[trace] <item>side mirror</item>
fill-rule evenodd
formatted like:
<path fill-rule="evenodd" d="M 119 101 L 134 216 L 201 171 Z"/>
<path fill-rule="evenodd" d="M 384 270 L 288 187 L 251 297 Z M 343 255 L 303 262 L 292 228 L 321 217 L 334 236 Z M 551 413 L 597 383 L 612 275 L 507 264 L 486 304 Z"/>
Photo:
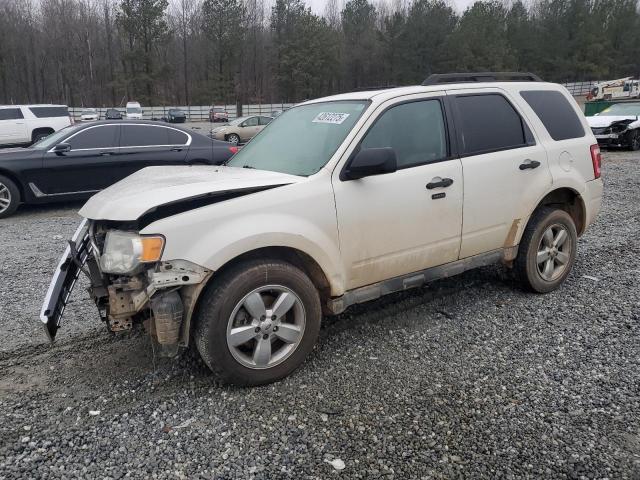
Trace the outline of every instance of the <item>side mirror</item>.
<path fill-rule="evenodd" d="M 71 145 L 66 143 L 59 143 L 53 148 L 53 152 L 58 153 L 63 153 L 71 151 Z"/>
<path fill-rule="evenodd" d="M 373 148 L 363 149 L 359 151 L 348 165 L 342 176 L 342 180 L 353 180 L 363 178 L 369 176 L 392 173 L 397 170 L 397 157 L 394 149 L 389 147 Z"/>

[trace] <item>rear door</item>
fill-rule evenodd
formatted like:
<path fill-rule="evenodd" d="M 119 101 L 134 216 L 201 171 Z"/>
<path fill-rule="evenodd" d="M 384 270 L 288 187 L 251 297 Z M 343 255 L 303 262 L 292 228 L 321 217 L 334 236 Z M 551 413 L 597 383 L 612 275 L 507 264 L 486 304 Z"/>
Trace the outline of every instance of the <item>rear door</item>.
<path fill-rule="evenodd" d="M 4 144 L 23 143 L 29 141 L 26 124 L 21 109 L 18 107 L 12 107 L 10 108 L 0 108 L 0 144 Z"/>
<path fill-rule="evenodd" d="M 464 202 L 462 236 L 460 258 L 463 258 L 513 245 L 517 233 L 530 214 L 532 209 L 548 189 L 552 182 L 545 148 L 534 136 L 527 120 L 517 108 L 506 92 L 496 87 L 480 91 L 472 89 L 450 91 L 455 119 L 464 177 Z"/>
<path fill-rule="evenodd" d="M 122 123 L 119 154 L 119 167 L 115 174 L 119 180 L 147 166 L 179 165 L 186 163 L 186 154 L 191 141 L 190 135 L 177 129 L 160 125 Z"/>
<path fill-rule="evenodd" d="M 265 127 L 260 127 L 259 122 L 259 117 L 250 117 L 243 122 L 242 126 L 239 130 L 240 135 L 242 141 L 248 141 L 260 131 L 260 129 Z"/>
<path fill-rule="evenodd" d="M 117 167 L 117 152 L 119 141 L 119 125 L 97 125 L 83 129 L 60 142 L 70 144 L 72 150 L 62 153 L 56 153 L 50 150 L 45 153 L 43 160 L 43 167 L 37 178 L 37 187 L 45 195 L 80 194 L 92 193 L 105 188 L 113 183 L 113 172 Z"/>

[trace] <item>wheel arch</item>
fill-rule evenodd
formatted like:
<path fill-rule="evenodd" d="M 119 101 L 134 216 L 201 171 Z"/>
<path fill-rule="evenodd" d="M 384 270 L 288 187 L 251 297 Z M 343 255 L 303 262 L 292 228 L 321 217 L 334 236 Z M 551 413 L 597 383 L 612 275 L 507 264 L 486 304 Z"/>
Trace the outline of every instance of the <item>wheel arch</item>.
<path fill-rule="evenodd" d="M 582 235 L 586 228 L 586 206 L 582 195 L 574 189 L 569 187 L 559 187 L 546 194 L 538 203 L 534 212 L 543 207 L 552 206 L 566 211 L 572 218 L 575 224 L 578 236 Z"/>
<path fill-rule="evenodd" d="M 31 140 L 33 141 L 36 135 L 41 133 L 45 133 L 50 134 L 55 132 L 55 130 L 51 127 L 37 127 L 32 130 L 31 135 Z"/>
<path fill-rule="evenodd" d="M 14 173 L 4 169 L 0 168 L 0 175 L 1 175 L 11 180 L 17 187 L 20 194 L 20 202 L 22 203 L 26 202 L 25 188 L 23 184 L 18 177 Z"/>

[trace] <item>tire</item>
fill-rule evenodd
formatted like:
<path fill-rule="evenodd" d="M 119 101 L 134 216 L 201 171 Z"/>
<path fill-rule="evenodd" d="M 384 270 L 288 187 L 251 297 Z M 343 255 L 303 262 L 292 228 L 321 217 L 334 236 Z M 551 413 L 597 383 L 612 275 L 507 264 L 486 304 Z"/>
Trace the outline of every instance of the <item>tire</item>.
<path fill-rule="evenodd" d="M 240 137 L 236 134 L 231 134 L 227 136 L 227 141 L 235 145 L 238 145 L 240 142 Z"/>
<path fill-rule="evenodd" d="M 558 288 L 568 276 L 575 261 L 577 245 L 577 234 L 575 224 L 571 216 L 563 210 L 547 207 L 542 207 L 534 212 L 526 228 L 519 246 L 518 255 L 514 263 L 514 270 L 517 277 L 525 289 L 539 293 L 548 293 Z"/>
<path fill-rule="evenodd" d="M 289 375 L 301 365 L 316 343 L 321 323 L 321 307 L 318 291 L 306 274 L 293 265 L 277 260 L 252 260 L 237 265 L 224 272 L 204 293 L 196 312 L 194 337 L 197 348 L 203 360 L 221 382 L 244 386 L 252 386 L 272 383 Z M 270 318 L 265 318 L 261 313 L 278 314 Z"/>
<path fill-rule="evenodd" d="M 0 218 L 6 218 L 14 213 L 20 203 L 20 192 L 14 182 L 8 178 L 0 175 Z"/>
<path fill-rule="evenodd" d="M 633 151 L 637 151 L 640 150 L 640 129 L 637 129 L 632 131 L 627 135 L 629 135 L 628 142 L 629 146 L 629 150 Z"/>

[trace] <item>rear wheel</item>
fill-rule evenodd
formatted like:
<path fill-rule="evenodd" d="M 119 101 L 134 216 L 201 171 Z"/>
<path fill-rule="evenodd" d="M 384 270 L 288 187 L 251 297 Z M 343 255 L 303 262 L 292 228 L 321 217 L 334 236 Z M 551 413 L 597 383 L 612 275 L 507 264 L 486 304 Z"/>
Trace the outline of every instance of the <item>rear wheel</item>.
<path fill-rule="evenodd" d="M 242 263 L 225 272 L 203 295 L 196 317 L 195 342 L 202 358 L 218 378 L 224 382 L 247 386 L 271 383 L 288 375 L 300 366 L 315 344 L 320 327 L 321 311 L 319 295 L 311 280 L 302 271 L 290 264 L 275 260 L 265 260 Z"/>
<path fill-rule="evenodd" d="M 534 212 L 525 230 L 514 266 L 515 272 L 521 282 L 527 289 L 540 293 L 546 293 L 557 289 L 565 280 L 570 272 L 575 260 L 577 243 L 577 234 L 574 222 L 571 216 L 563 210 L 544 207 Z"/>
<path fill-rule="evenodd" d="M 0 175 L 0 218 L 4 218 L 9 216 L 15 212 L 20 202 L 20 193 L 14 182 L 8 178 Z"/>

